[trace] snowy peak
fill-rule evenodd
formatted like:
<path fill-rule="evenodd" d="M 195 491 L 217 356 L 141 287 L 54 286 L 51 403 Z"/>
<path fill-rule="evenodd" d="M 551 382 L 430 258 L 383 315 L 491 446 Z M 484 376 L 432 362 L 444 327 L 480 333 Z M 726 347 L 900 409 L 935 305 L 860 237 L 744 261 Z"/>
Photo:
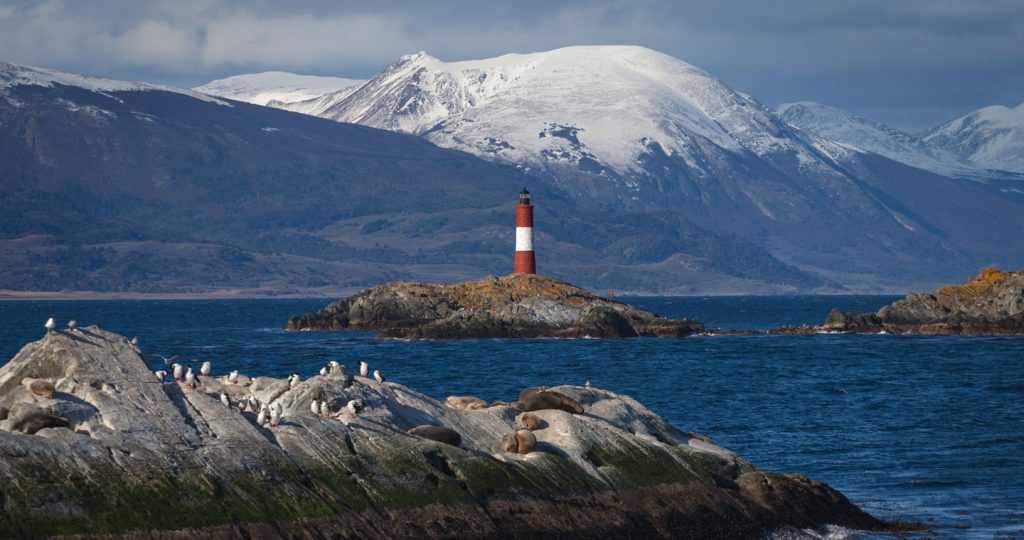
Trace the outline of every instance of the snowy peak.
<path fill-rule="evenodd" d="M 933 144 L 972 161 L 985 168 L 1024 173 L 1024 103 L 1012 108 L 999 105 L 985 107 L 930 130 L 922 134 L 923 139 Z"/>
<path fill-rule="evenodd" d="M 778 151 L 804 152 L 806 161 L 814 161 L 802 142 L 794 143 L 783 124 L 754 100 L 734 92 L 721 81 L 686 62 L 646 48 L 634 46 L 578 46 L 531 54 L 510 54 L 488 59 L 446 62 L 422 52 L 401 57 L 355 91 L 319 113 L 328 118 L 421 135 L 442 146 L 453 147 L 493 159 L 533 166 L 562 165 L 588 167 L 593 171 L 608 169 L 623 173 L 638 168 L 637 159 L 655 145 L 660 152 L 681 157 L 698 169 L 705 160 L 697 155 L 705 145 L 736 153 L 751 152 L 758 155 Z M 556 135 L 572 132 L 571 139 Z"/>
<path fill-rule="evenodd" d="M 48 87 L 59 85 L 77 87 L 96 92 L 157 91 L 171 92 L 185 95 L 194 98 L 227 106 L 231 106 L 226 102 L 201 93 L 179 88 L 136 81 L 128 81 L 102 78 L 44 68 L 14 64 L 0 62 L 0 90 L 18 85 L 30 85 Z"/>
<path fill-rule="evenodd" d="M 363 84 L 365 80 L 350 79 L 346 78 L 302 75 L 278 71 L 269 71 L 261 73 L 238 75 L 212 81 L 192 89 L 197 92 L 260 105 L 281 105 L 312 100 Z"/>
<path fill-rule="evenodd" d="M 945 175 L 972 176 L 981 172 L 967 160 L 927 143 L 919 138 L 876 121 L 854 115 L 844 110 L 810 101 L 781 104 L 774 109 L 775 114 L 788 123 L 808 133 L 864 151 L 878 154 L 911 166 Z"/>

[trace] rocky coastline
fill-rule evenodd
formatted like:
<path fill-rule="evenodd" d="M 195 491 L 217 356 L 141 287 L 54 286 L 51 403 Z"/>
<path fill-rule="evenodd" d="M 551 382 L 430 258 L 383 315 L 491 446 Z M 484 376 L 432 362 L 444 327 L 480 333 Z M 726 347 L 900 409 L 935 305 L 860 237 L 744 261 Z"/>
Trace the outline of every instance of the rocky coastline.
<path fill-rule="evenodd" d="M 931 293 L 913 293 L 872 313 L 845 312 L 834 309 L 820 325 L 787 326 L 774 329 L 772 333 L 795 334 L 831 332 L 913 334 L 971 335 L 1024 335 L 1024 270 L 1009 272 L 988 268 L 983 270 L 963 284 L 942 286 Z"/>
<path fill-rule="evenodd" d="M 282 379 L 233 373 L 174 377 L 151 371 L 136 341 L 93 327 L 52 331 L 26 346 L 0 370 L 0 525 L 7 537 L 240 538 L 435 538 L 762 537 L 767 530 L 819 528 L 827 524 L 879 531 L 893 526 L 865 513 L 828 485 L 796 475 L 768 473 L 705 437 L 678 430 L 629 397 L 601 389 L 565 385 L 525 389 L 515 401 L 490 403 L 468 396 L 454 396 L 442 403 L 395 382 L 381 382 L 351 372 L 342 364 L 327 364 L 320 376 Z M 266 410 L 281 411 L 268 421 Z"/>
<path fill-rule="evenodd" d="M 405 281 L 388 282 L 332 303 L 316 312 L 290 318 L 286 327 L 290 330 L 322 330 L 359 329 L 377 331 L 381 337 L 424 339 L 485 338 L 584 337 L 619 338 L 642 336 L 684 336 L 707 331 L 704 325 L 696 321 L 667 319 L 610 298 L 602 298 L 566 282 L 540 275 L 509 275 L 447 285 Z"/>

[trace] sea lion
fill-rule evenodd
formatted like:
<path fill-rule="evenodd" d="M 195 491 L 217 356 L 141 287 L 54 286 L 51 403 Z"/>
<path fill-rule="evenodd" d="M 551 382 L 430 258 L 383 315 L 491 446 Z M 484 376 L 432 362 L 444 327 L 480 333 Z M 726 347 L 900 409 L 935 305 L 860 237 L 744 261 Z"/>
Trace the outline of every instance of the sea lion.
<path fill-rule="evenodd" d="M 23 434 L 32 435 L 45 428 L 52 427 L 62 427 L 67 428 L 71 425 L 67 418 L 50 414 L 40 411 L 35 411 L 28 415 L 11 428 L 14 431 L 18 431 Z"/>
<path fill-rule="evenodd" d="M 548 391 L 548 386 L 539 386 L 537 387 L 529 387 L 525 389 L 521 392 L 519 397 L 519 401 L 522 402 L 527 396 L 542 392 Z"/>
<path fill-rule="evenodd" d="M 536 437 L 531 431 L 525 430 L 519 430 L 514 433 L 508 434 L 502 437 L 501 442 L 501 446 L 505 452 L 521 454 L 527 454 L 533 451 L 537 442 Z"/>
<path fill-rule="evenodd" d="M 487 402 L 479 398 L 472 396 L 448 396 L 445 401 L 445 405 L 450 408 L 457 409 L 476 410 L 488 407 Z"/>
<path fill-rule="evenodd" d="M 449 428 L 440 426 L 422 425 L 408 430 L 407 433 L 423 438 L 458 447 L 461 443 L 461 436 L 455 431 Z"/>
<path fill-rule="evenodd" d="M 27 385 L 31 392 L 36 395 L 45 399 L 52 399 L 55 388 L 53 382 L 45 379 L 22 379 L 22 384 Z"/>
<path fill-rule="evenodd" d="M 495 401 L 487 406 L 487 408 L 504 406 L 505 407 L 510 407 L 522 411 L 522 406 L 520 402 Z"/>
<path fill-rule="evenodd" d="M 528 412 L 533 411 L 549 409 L 557 409 L 576 414 L 582 414 L 584 411 L 583 407 L 575 400 L 563 394 L 550 390 L 528 394 L 519 401 L 523 404 L 523 410 Z"/>
<path fill-rule="evenodd" d="M 531 431 L 542 429 L 547 426 L 546 422 L 534 414 L 527 412 L 523 412 L 516 417 L 517 424 Z"/>

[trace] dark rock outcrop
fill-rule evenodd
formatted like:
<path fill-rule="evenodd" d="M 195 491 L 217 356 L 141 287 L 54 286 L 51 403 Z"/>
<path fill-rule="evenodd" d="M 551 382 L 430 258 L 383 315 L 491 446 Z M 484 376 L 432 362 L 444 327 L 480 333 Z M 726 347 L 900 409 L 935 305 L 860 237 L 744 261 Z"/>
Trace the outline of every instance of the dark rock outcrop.
<path fill-rule="evenodd" d="M 599 297 L 583 289 L 550 277 L 535 275 L 510 275 L 447 285 L 400 281 L 386 283 L 330 304 L 320 311 L 290 318 L 287 325 L 290 330 L 333 330 L 350 328 L 376 330 L 383 337 L 439 339 L 509 337 L 590 337 L 613 338 L 644 336 L 684 336 L 705 331 L 705 327 L 697 321 L 667 319 L 623 303 Z"/>
<path fill-rule="evenodd" d="M 970 335 L 1024 335 L 1024 271 L 1006 272 L 993 269 L 985 269 L 964 284 L 944 286 L 931 293 L 911 293 L 903 299 L 883 307 L 876 313 L 843 312 L 835 309 L 829 314 L 822 325 L 814 326 L 783 327 L 773 330 L 777 333 L 802 333 L 825 332 L 961 334 Z"/>
<path fill-rule="evenodd" d="M 515 430 L 516 409 L 500 406 L 475 410 L 455 409 L 403 386 L 356 377 L 347 389 L 340 371 L 308 378 L 291 387 L 284 379 L 239 377 L 237 385 L 222 377 L 203 377 L 197 389 L 153 377 L 138 348 L 119 335 L 91 327 L 52 333 L 25 347 L 0 370 L 0 406 L 16 411 L 24 408 L 67 420 L 66 426 L 49 425 L 30 435 L 12 432 L 12 419 L 0 420 L 0 530 L 5 538 L 37 538 L 67 535 L 139 538 L 508 538 L 707 537 L 758 538 L 770 529 L 817 527 L 829 523 L 860 529 L 887 528 L 827 485 L 798 476 L 764 472 L 729 450 L 677 430 L 632 399 L 595 388 L 560 386 L 550 389 L 581 404 L 586 414 L 541 409 L 530 414 L 543 421 L 515 450 L 533 450 L 526 455 L 503 451 L 503 436 Z M 260 425 L 256 413 L 225 407 L 218 398 L 223 391 L 234 404 L 246 397 L 281 406 L 283 417 L 277 428 Z M 409 435 L 406 431 L 421 425 L 440 426 L 459 434 L 459 447 Z M 346 408 L 327 415 L 311 413 L 310 401 L 360 400 L 364 405 L 356 414 Z M 28 377 L 55 380 L 55 392 L 49 399 L 34 394 L 20 382 Z"/>

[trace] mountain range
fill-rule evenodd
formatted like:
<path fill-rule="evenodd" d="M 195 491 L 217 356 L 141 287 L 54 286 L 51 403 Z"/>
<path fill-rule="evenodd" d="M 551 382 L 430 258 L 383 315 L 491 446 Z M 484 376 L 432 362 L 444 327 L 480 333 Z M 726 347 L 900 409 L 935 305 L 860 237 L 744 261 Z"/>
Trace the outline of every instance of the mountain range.
<path fill-rule="evenodd" d="M 547 180 L 582 204 L 616 211 L 661 210 L 682 214 L 703 228 L 748 239 L 785 262 L 853 287 L 888 288 L 953 279 L 981 264 L 1020 265 L 1024 248 L 1008 244 L 1002 232 L 1021 226 L 1024 200 L 1012 181 L 1020 175 L 990 170 L 938 145 L 835 109 L 805 103 L 770 109 L 699 68 L 647 48 L 626 46 L 588 46 L 470 61 L 445 62 L 421 52 L 398 59 L 360 86 L 306 101 L 277 105 L 286 109 L 423 137 L 439 146 L 461 150 Z"/>
<path fill-rule="evenodd" d="M 437 146 L 419 137 L 313 117 L 158 85 L 96 78 L 12 64 L 0 64 L 0 261 L 0 289 L 207 293 L 237 289 L 250 294 L 334 294 L 397 278 L 447 280 L 508 273 L 512 263 L 516 193 L 529 182 L 537 201 L 539 265 L 543 271 L 601 290 L 704 292 L 801 290 L 835 285 L 783 263 L 746 239 L 703 229 L 677 213 L 646 211 L 607 215 L 589 211 L 563 192 L 510 167 Z"/>
<path fill-rule="evenodd" d="M 1024 247 L 1011 239 L 1024 227 L 1024 195 L 1011 180 L 989 181 L 983 169 L 907 139 L 905 148 L 928 148 L 937 162 L 973 171 L 964 177 L 906 164 L 879 150 L 829 138 L 681 60 L 639 47 L 574 47 L 470 62 L 444 62 L 423 53 L 402 57 L 367 81 L 270 73 L 213 82 L 194 91 L 140 82 L 115 81 L 11 64 L 0 64 L 0 257 L 6 262 L 0 289 L 210 292 L 230 288 L 256 294 L 332 294 L 399 277 L 446 281 L 508 272 L 511 267 L 515 193 L 528 184 L 537 205 L 536 245 L 540 271 L 595 289 L 670 294 L 892 291 L 955 280 L 983 265 L 1021 266 Z"/>

